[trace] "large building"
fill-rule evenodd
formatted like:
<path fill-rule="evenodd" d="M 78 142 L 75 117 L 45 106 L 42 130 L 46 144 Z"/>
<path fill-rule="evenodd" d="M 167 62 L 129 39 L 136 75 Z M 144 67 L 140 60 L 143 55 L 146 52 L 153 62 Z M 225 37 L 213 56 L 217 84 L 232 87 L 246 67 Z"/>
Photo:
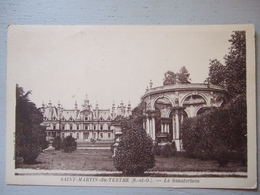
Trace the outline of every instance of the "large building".
<path fill-rule="evenodd" d="M 111 121 L 118 116 L 123 116 L 127 117 L 131 115 L 131 106 L 130 102 L 126 107 L 123 102 L 116 108 L 114 102 L 112 105 L 112 109 L 100 109 L 97 104 L 93 109 L 87 97 L 87 95 L 80 109 L 75 101 L 74 108 L 70 109 L 63 108 L 59 102 L 57 106 L 53 106 L 50 101 L 47 106 L 43 103 L 41 108 L 43 115 L 44 119 L 43 123 L 46 127 L 47 140 L 49 141 L 53 140 L 56 136 L 60 136 L 62 139 L 70 135 L 79 141 L 90 141 L 99 140 L 110 141 L 114 140 L 117 129 L 113 126 Z"/>
<path fill-rule="evenodd" d="M 144 110 L 145 118 L 143 127 L 153 140 L 159 140 L 165 136 L 170 136 L 170 140 L 174 141 L 176 145 L 178 151 L 182 150 L 182 137 L 181 126 L 182 122 L 185 117 L 192 117 L 196 116 L 213 107 L 219 107 L 225 104 L 228 100 L 228 93 L 225 88 L 219 86 L 208 84 L 198 84 L 194 83 L 165 85 L 163 86 L 152 88 L 152 82 L 150 82 L 150 88 L 146 90 L 146 91 L 142 98 L 145 103 L 145 112 Z"/>

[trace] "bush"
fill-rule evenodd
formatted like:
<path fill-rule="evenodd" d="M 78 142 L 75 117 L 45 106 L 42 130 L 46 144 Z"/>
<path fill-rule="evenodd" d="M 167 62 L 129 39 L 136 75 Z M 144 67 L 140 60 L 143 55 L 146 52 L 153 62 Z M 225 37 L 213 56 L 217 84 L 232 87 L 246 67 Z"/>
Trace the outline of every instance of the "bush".
<path fill-rule="evenodd" d="M 214 151 L 215 159 L 218 163 L 220 167 L 224 167 L 228 165 L 227 164 L 231 161 L 229 160 L 232 160 L 232 158 L 234 158 L 231 152 L 227 147 L 223 145 L 220 145 L 216 147 Z"/>
<path fill-rule="evenodd" d="M 114 165 L 117 170 L 123 172 L 123 174 L 128 175 L 141 175 L 150 168 L 153 168 L 155 165 L 155 157 L 154 159 L 152 148 L 153 150 L 153 143 L 151 138 L 147 136 L 146 131 L 142 129 L 138 129 L 132 128 L 127 130 L 126 130 L 121 139 L 118 146 L 116 155 L 114 158 Z"/>
<path fill-rule="evenodd" d="M 226 166 L 229 161 L 234 159 L 234 155 L 230 155 L 230 151 L 233 151 L 238 154 L 236 160 L 238 160 L 245 164 L 247 160 L 246 128 L 246 126 L 243 121 L 244 119 L 240 118 L 236 115 L 243 104 L 242 97 L 222 108 L 215 108 L 203 114 L 193 118 L 189 118 L 184 120 L 182 128 L 183 145 L 188 157 L 197 158 L 204 160 L 217 160 L 221 166 Z"/>
<path fill-rule="evenodd" d="M 176 147 L 174 142 L 173 142 L 170 144 L 168 143 L 162 146 L 161 150 L 161 154 L 165 157 L 175 156 L 176 152 Z"/>
<path fill-rule="evenodd" d="M 152 149 L 154 155 L 160 156 L 161 152 L 161 150 L 157 142 L 156 142 L 153 147 L 153 151 Z"/>
<path fill-rule="evenodd" d="M 72 136 L 69 136 L 65 137 L 65 138 L 62 143 L 62 148 L 64 151 L 65 152 L 71 152 L 77 149 L 77 143 L 73 137 Z"/>
<path fill-rule="evenodd" d="M 61 140 L 60 136 L 56 136 L 58 137 L 55 137 L 54 142 L 53 140 L 52 147 L 56 148 L 54 149 L 56 150 L 60 150 L 62 144 L 62 140 Z"/>

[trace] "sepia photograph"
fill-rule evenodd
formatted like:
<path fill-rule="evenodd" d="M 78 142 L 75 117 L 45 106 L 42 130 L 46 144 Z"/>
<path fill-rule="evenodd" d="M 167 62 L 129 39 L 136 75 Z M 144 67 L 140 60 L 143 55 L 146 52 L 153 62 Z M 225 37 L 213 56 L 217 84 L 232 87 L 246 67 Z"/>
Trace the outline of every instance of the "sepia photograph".
<path fill-rule="evenodd" d="M 10 25 L 8 29 L 7 48 L 7 59 L 6 160 L 6 184 L 26 185 L 95 186 L 196 188 L 257 189 L 256 108 L 255 38 L 254 25 L 223 25 L 185 26 L 163 25 L 126 25 L 52 26 L 30 25 Z"/>

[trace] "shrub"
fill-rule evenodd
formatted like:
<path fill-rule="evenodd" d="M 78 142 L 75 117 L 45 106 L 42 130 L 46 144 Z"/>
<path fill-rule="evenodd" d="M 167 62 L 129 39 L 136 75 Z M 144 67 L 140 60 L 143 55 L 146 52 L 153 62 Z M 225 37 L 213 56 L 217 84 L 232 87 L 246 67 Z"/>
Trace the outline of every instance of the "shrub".
<path fill-rule="evenodd" d="M 217 160 L 221 166 L 226 166 L 230 160 L 238 160 L 245 164 L 247 160 L 246 128 L 246 126 L 242 121 L 245 119 L 238 118 L 235 114 L 239 112 L 240 105 L 239 107 L 238 104 L 243 105 L 242 98 L 237 100 L 237 102 L 229 104 L 223 108 L 215 108 L 203 114 L 196 117 L 192 118 L 185 119 L 182 128 L 183 145 L 188 157 L 197 158 L 204 160 Z M 234 154 L 236 153 L 238 154 L 236 159 L 234 159 Z M 234 151 L 233 155 L 231 155 L 230 151 Z"/>
<path fill-rule="evenodd" d="M 169 157 L 171 154 L 170 155 L 171 151 L 170 152 L 171 148 L 169 144 L 167 143 L 168 144 L 163 145 L 161 150 L 161 154 L 165 157 Z"/>
<path fill-rule="evenodd" d="M 152 150 L 154 155 L 160 156 L 161 152 L 161 150 L 158 144 L 158 142 L 156 142 L 153 146 L 153 150 Z"/>
<path fill-rule="evenodd" d="M 65 137 L 65 138 L 62 143 L 62 148 L 64 151 L 65 152 L 71 152 L 77 149 L 77 143 L 73 137 L 72 136 L 69 136 Z"/>
<path fill-rule="evenodd" d="M 174 142 L 170 143 L 168 143 L 162 146 L 161 150 L 161 154 L 165 157 L 175 156 L 176 152 L 176 147 Z"/>
<path fill-rule="evenodd" d="M 223 145 L 220 145 L 216 147 L 214 151 L 215 159 L 218 163 L 220 167 L 224 167 L 228 165 L 227 164 L 231 161 L 229 160 L 232 160 L 233 156 L 231 152 L 227 147 Z"/>
<path fill-rule="evenodd" d="M 153 143 L 151 138 L 147 136 L 146 131 L 142 129 L 138 129 L 133 128 L 126 130 L 123 136 L 122 136 L 118 146 L 116 155 L 114 158 L 114 165 L 117 170 L 123 172 L 123 174 L 128 175 L 141 175 L 150 168 L 154 167 L 155 165 L 155 158 L 154 158 L 152 149 L 153 147 Z"/>
<path fill-rule="evenodd" d="M 54 142 L 53 140 L 52 147 L 56 148 L 54 149 L 56 150 L 60 150 L 62 144 L 62 140 L 61 140 L 60 136 L 56 136 L 58 137 L 55 137 Z"/>

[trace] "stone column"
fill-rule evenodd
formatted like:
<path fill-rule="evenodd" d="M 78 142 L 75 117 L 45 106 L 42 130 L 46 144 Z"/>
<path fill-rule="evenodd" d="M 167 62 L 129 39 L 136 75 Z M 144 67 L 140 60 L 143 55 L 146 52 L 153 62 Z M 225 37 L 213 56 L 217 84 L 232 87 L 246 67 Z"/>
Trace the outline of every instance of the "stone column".
<path fill-rule="evenodd" d="M 149 122 L 149 118 L 146 118 L 146 132 L 149 136 L 149 133 L 150 129 L 149 131 L 150 126 Z"/>
<path fill-rule="evenodd" d="M 155 140 L 155 119 L 156 118 L 152 117 L 152 139 Z"/>
<path fill-rule="evenodd" d="M 149 130 L 149 134 L 152 138 L 153 136 L 152 137 L 153 128 L 152 123 L 152 119 L 150 117 L 149 121 L 149 125 L 150 125 Z"/>
<path fill-rule="evenodd" d="M 164 131 L 164 127 L 162 122 L 161 124 L 161 131 L 163 134 Z"/>
<path fill-rule="evenodd" d="M 176 116 L 176 139 L 179 139 L 179 133 L 180 129 L 179 122 L 179 114 L 177 109 Z"/>
<path fill-rule="evenodd" d="M 172 117 L 172 125 L 173 131 L 173 135 L 172 136 L 174 137 L 172 137 L 174 141 L 176 138 L 176 133 L 175 120 L 175 112 Z"/>

